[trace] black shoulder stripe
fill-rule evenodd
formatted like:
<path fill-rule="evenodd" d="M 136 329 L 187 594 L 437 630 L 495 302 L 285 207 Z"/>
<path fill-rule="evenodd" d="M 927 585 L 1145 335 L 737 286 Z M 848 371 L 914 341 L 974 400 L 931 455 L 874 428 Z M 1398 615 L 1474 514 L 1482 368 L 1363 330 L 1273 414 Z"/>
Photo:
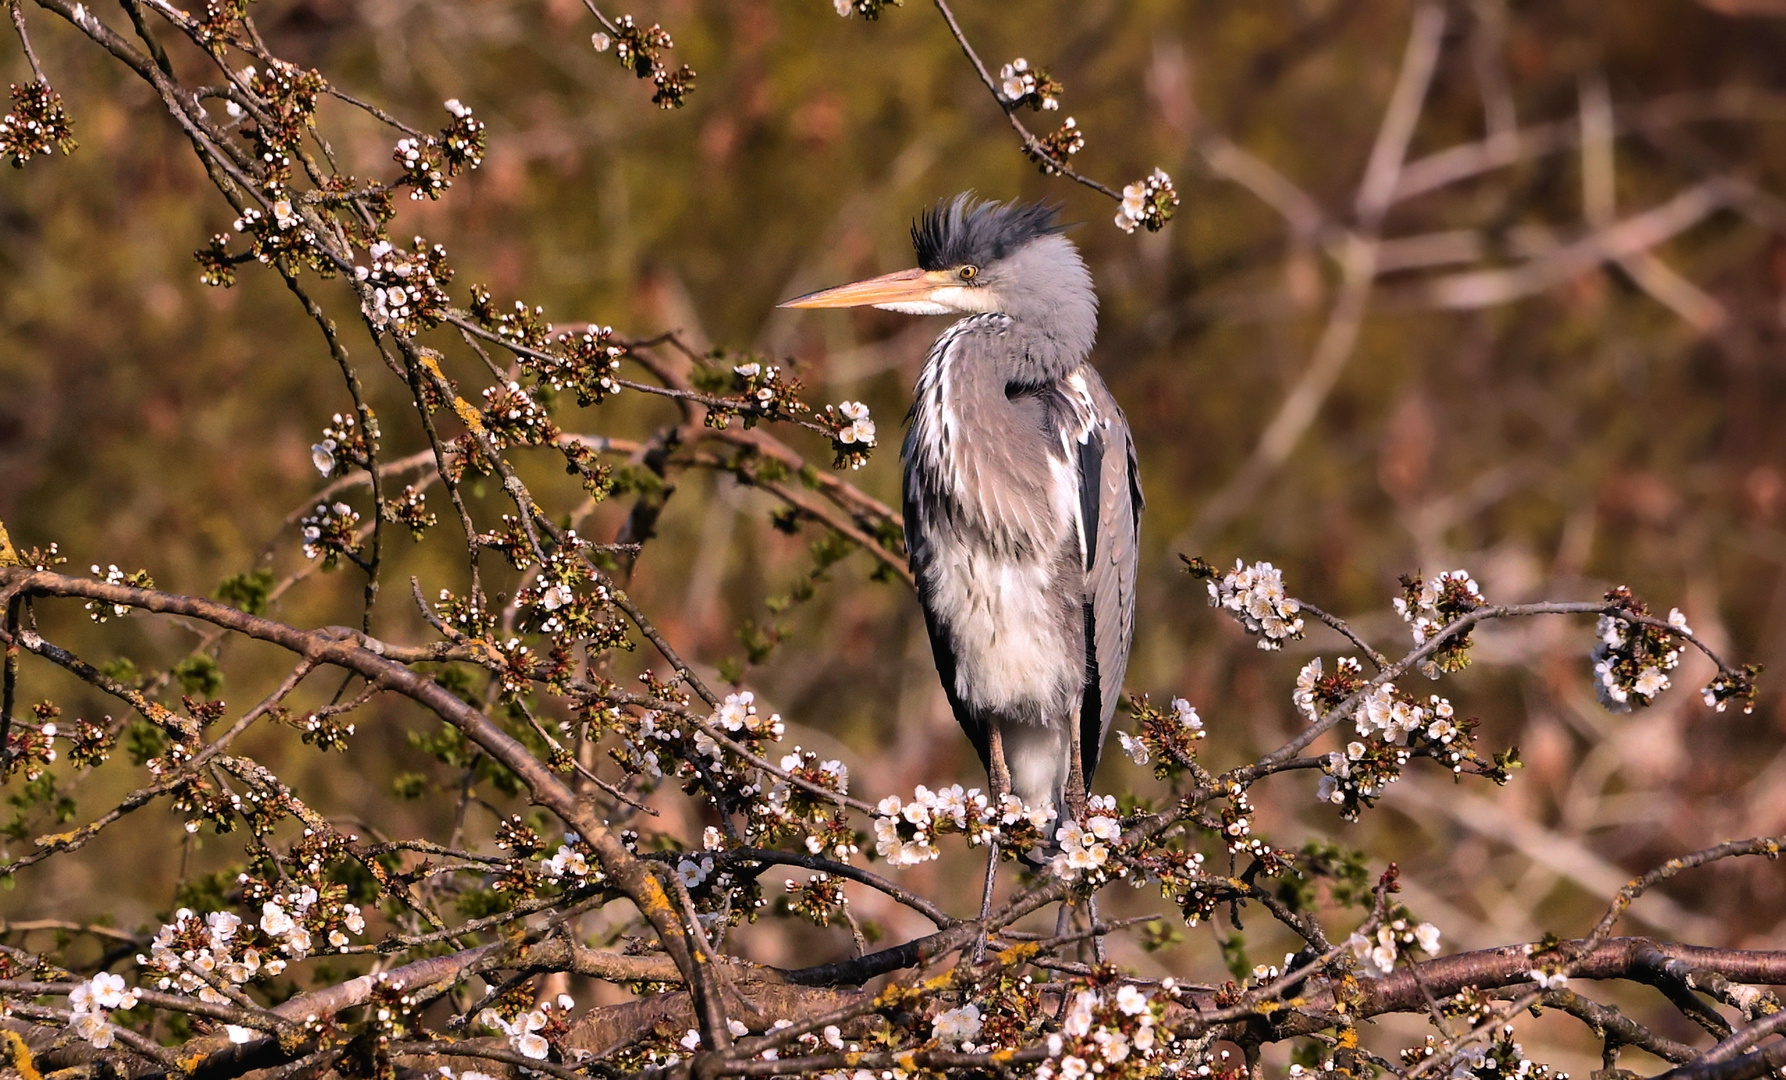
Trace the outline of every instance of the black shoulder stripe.
<path fill-rule="evenodd" d="M 1081 761 L 1085 790 L 1090 791 L 1103 743 L 1103 722 L 1102 681 L 1096 643 L 1096 617 L 1093 604 L 1088 598 L 1083 604 L 1083 612 L 1085 643 L 1085 680 L 1081 703 L 1080 734 Z"/>
<path fill-rule="evenodd" d="M 1094 426 L 1079 447 L 1079 489 L 1082 533 L 1084 538 L 1084 570 L 1089 572 L 1094 565 L 1099 531 L 1102 478 L 1103 441 L 1100 431 Z"/>

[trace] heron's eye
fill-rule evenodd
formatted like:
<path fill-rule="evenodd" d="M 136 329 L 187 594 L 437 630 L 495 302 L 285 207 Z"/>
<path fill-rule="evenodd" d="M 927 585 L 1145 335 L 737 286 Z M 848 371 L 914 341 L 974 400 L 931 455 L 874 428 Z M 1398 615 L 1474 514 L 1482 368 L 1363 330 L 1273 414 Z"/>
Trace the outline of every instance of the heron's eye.
<path fill-rule="evenodd" d="M 979 272 L 979 268 L 972 265 L 964 265 L 959 268 L 958 275 L 962 281 L 973 281 L 977 276 Z"/>

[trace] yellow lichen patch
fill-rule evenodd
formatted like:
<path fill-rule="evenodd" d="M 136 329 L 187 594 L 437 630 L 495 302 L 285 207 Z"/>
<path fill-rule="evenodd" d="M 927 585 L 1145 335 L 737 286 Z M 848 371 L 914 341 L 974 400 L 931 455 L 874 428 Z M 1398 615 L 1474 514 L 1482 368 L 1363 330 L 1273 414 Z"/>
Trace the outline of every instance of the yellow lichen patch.
<path fill-rule="evenodd" d="M 1341 1030 L 1337 1037 L 1337 1046 L 1342 1049 L 1356 1049 L 1358 1045 L 1358 1034 L 1355 1028 L 1348 1027 Z"/>
<path fill-rule="evenodd" d="M 4 1040 L 11 1066 L 20 1073 L 23 1080 L 43 1080 L 42 1075 L 35 1066 L 30 1049 L 18 1033 L 11 1030 L 0 1030 L 0 1039 Z"/>
<path fill-rule="evenodd" d="M 1037 954 L 1041 950 L 1036 942 L 1022 942 L 1013 945 L 996 954 L 996 958 L 1000 964 L 1008 966 L 1014 965 L 1024 961 Z"/>
<path fill-rule="evenodd" d="M 641 883 L 638 902 L 644 914 L 648 916 L 662 916 L 675 914 L 661 885 L 655 877 L 646 875 Z"/>
<path fill-rule="evenodd" d="M 200 1044 L 194 1052 L 176 1059 L 176 1065 L 183 1073 L 190 1074 L 196 1071 L 204 1062 L 208 1055 L 206 1051 L 210 1048 Z"/>
<path fill-rule="evenodd" d="M 454 412 L 467 427 L 476 433 L 483 434 L 485 429 L 482 421 L 480 412 L 470 403 L 461 397 L 455 396 L 453 402 Z"/>
<path fill-rule="evenodd" d="M 0 568 L 20 565 L 21 561 L 12 543 L 3 523 L 0 523 Z"/>
<path fill-rule="evenodd" d="M 875 1008 L 880 1009 L 892 1007 L 914 1001 L 921 1001 L 927 994 L 949 987 L 952 983 L 952 977 L 944 976 L 930 980 L 922 987 L 913 987 L 896 984 L 890 985 L 878 994 L 874 1001 Z"/>

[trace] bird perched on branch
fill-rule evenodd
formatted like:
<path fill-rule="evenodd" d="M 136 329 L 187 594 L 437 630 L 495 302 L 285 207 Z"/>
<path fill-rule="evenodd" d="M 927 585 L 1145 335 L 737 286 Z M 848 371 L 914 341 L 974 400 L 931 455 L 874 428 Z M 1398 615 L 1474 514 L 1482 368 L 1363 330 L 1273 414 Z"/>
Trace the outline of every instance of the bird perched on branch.
<path fill-rule="evenodd" d="M 1013 793 L 1032 806 L 1047 804 L 1084 816 L 1086 793 L 1120 695 L 1133 634 L 1138 526 L 1143 503 L 1130 429 L 1120 408 L 1088 360 L 1097 330 L 1097 301 L 1089 273 L 1050 204 L 981 203 L 964 194 L 923 214 L 911 228 L 919 267 L 813 293 L 781 305 L 800 308 L 874 307 L 906 313 L 964 315 L 937 338 L 919 375 L 903 450 L 905 537 L 936 662 L 950 705 L 986 767 L 993 796 Z"/>

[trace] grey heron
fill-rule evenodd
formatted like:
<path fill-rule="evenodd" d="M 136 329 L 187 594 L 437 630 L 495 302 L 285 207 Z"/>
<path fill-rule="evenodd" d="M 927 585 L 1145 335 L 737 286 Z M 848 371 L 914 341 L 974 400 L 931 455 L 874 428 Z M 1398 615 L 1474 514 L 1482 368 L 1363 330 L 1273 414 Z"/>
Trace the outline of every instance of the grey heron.
<path fill-rule="evenodd" d="M 911 314 L 962 315 L 934 343 L 918 378 L 903 449 L 905 542 L 947 701 L 987 769 L 992 796 L 1014 794 L 1032 807 L 1046 803 L 1083 818 L 1086 794 L 1117 705 L 1132 643 L 1141 492 L 1130 426 L 1089 359 L 1097 329 L 1097 301 L 1089 272 L 1048 204 L 978 202 L 965 193 L 924 213 L 911 227 L 918 267 L 801 296 L 781 306 L 800 308 L 874 307 Z"/>

